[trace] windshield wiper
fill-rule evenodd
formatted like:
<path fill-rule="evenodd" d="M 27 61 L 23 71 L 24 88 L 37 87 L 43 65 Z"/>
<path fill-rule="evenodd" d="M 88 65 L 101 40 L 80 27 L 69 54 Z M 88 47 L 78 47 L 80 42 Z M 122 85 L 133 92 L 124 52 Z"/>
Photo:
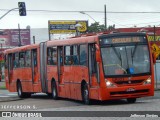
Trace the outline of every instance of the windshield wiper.
<path fill-rule="evenodd" d="M 119 55 L 119 54 L 113 45 L 112 47 L 116 55 L 121 62 L 121 55 Z"/>
<path fill-rule="evenodd" d="M 134 48 L 132 53 L 132 49 L 131 48 L 131 53 L 132 63 L 133 65 L 133 58 L 135 54 L 138 44 L 139 43 L 136 43 Z"/>
<path fill-rule="evenodd" d="M 133 48 L 133 53 L 131 54 L 132 58 L 134 57 L 138 44 L 139 43 L 136 43 L 134 49 Z"/>
<path fill-rule="evenodd" d="M 121 67 L 122 65 L 122 59 L 120 51 L 119 54 L 114 46 L 112 46 L 112 48 L 114 51 L 116 55 L 120 61 L 121 63 Z"/>

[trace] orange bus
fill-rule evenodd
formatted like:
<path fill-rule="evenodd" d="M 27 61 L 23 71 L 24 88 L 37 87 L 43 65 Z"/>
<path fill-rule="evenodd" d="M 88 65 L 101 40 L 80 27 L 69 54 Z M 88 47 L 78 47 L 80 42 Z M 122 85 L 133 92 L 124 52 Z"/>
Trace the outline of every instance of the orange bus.
<path fill-rule="evenodd" d="M 130 103 L 134 103 L 137 98 L 154 95 L 154 74 L 153 67 L 152 56 L 146 34 L 142 33 L 115 33 L 113 34 L 98 34 L 91 36 L 83 36 L 69 39 L 65 40 L 55 40 L 51 41 L 43 42 L 38 45 L 33 45 L 16 48 L 9 50 L 5 50 L 6 68 L 6 85 L 9 91 L 18 92 L 19 97 L 24 97 L 29 96 L 33 93 L 40 92 L 46 93 L 56 99 L 59 97 L 68 98 L 78 100 L 83 100 L 85 104 L 90 104 L 91 99 L 99 100 L 126 99 Z M 24 67 L 13 67 L 14 61 L 17 57 L 20 65 L 21 58 L 24 58 Z M 30 53 L 30 57 L 27 57 L 27 51 L 29 55 Z M 27 63 L 30 63 L 30 66 L 26 66 Z"/>

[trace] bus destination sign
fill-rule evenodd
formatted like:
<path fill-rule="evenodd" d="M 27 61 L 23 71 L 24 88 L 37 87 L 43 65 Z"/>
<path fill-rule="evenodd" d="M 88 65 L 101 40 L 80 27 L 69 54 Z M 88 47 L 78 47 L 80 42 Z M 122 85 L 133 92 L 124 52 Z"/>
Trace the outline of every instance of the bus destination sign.
<path fill-rule="evenodd" d="M 127 37 L 125 38 L 114 38 L 112 39 L 112 43 L 125 43 L 128 42 L 126 43 L 131 42 L 140 42 L 140 38 L 138 37 Z"/>
<path fill-rule="evenodd" d="M 110 44 L 125 43 L 130 43 L 143 42 L 147 42 L 146 37 L 138 36 L 133 36 L 135 37 L 131 36 L 127 36 L 123 37 L 114 37 L 104 38 L 100 40 L 100 43 L 103 44 Z"/>

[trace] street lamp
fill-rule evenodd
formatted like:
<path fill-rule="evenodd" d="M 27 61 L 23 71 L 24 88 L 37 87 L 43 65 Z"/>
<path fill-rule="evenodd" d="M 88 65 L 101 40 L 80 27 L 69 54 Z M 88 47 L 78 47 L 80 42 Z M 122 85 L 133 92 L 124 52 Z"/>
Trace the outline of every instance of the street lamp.
<path fill-rule="evenodd" d="M 84 14 L 88 16 L 93 20 L 96 22 L 97 22 L 95 19 L 88 14 L 82 11 L 79 12 L 82 14 Z"/>

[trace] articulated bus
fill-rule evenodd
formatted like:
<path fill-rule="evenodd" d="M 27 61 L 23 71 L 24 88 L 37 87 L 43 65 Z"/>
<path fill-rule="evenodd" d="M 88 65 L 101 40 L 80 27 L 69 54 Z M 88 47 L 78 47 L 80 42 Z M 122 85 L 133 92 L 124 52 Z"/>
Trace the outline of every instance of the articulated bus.
<path fill-rule="evenodd" d="M 7 50 L 5 52 L 5 74 L 5 78 L 7 89 L 11 92 L 18 92 L 18 97 L 30 97 L 31 94 L 41 92 L 46 93 L 56 99 L 60 97 L 78 100 L 83 100 L 85 104 L 90 104 L 92 99 L 102 101 L 106 100 L 121 99 L 126 99 L 130 103 L 134 103 L 137 98 L 154 95 L 154 76 L 152 54 L 150 50 L 150 45 L 148 42 L 146 34 L 142 33 L 114 33 L 112 34 L 98 34 L 90 36 L 84 36 L 66 39 L 67 40 L 55 40 L 43 42 L 39 44 L 33 45 L 24 46 Z"/>

